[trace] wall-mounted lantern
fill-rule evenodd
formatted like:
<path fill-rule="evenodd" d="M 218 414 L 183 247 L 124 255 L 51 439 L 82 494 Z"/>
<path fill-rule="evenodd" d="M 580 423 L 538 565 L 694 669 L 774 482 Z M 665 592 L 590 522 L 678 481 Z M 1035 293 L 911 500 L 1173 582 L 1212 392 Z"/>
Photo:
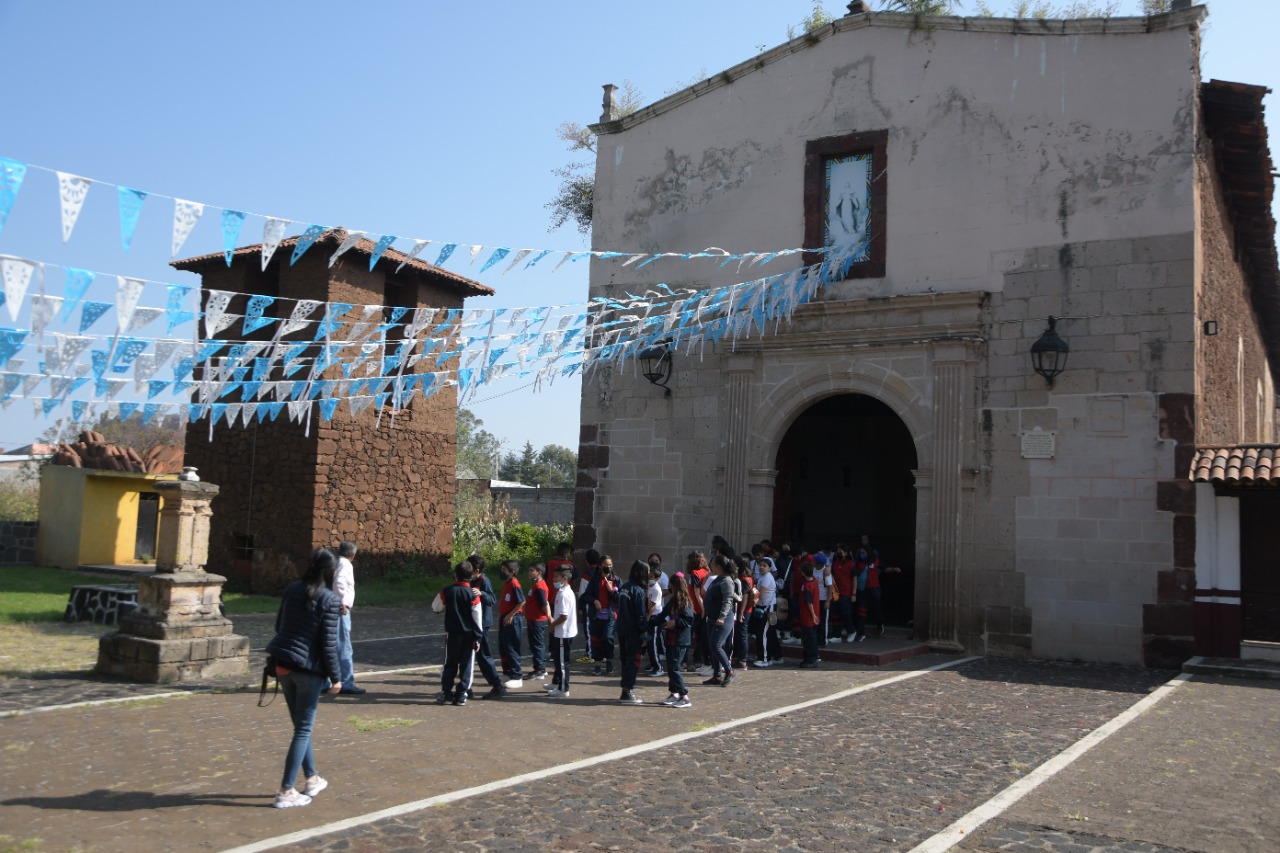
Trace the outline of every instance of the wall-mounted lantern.
<path fill-rule="evenodd" d="M 667 385 L 672 375 L 672 354 L 668 345 L 661 345 L 648 348 L 640 352 L 639 358 L 642 375 L 652 384 L 664 388 L 666 397 L 670 397 L 672 392 Z"/>
<path fill-rule="evenodd" d="M 1216 320 L 1206 320 L 1203 324 L 1203 331 L 1205 336 L 1216 336 L 1218 333 L 1218 324 Z"/>
<path fill-rule="evenodd" d="M 1048 327 L 1038 340 L 1031 346 L 1031 357 L 1034 371 L 1045 378 L 1051 388 L 1055 377 L 1064 371 L 1070 347 L 1056 332 L 1057 317 L 1047 317 Z"/>

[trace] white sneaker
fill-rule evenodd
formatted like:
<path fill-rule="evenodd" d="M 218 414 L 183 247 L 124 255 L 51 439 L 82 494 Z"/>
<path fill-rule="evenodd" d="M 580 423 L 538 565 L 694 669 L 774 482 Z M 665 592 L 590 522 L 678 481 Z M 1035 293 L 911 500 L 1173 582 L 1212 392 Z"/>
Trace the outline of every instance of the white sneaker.
<path fill-rule="evenodd" d="M 705 677 L 709 676 L 713 674 L 713 669 L 710 665 L 706 665 L 697 670 L 697 675 Z"/>
<path fill-rule="evenodd" d="M 755 668 L 767 668 L 771 666 L 771 662 L 767 660 L 760 660 L 762 661 L 757 661 L 752 664 Z"/>
<path fill-rule="evenodd" d="M 673 703 L 671 707 L 678 708 L 687 708 L 692 707 L 691 701 L 686 697 L 681 697 L 674 703 Z"/>
<path fill-rule="evenodd" d="M 665 706 L 674 706 L 679 699 L 679 695 L 674 693 L 669 695 L 666 699 L 662 700 L 661 704 Z"/>
<path fill-rule="evenodd" d="M 278 793 L 275 798 L 274 807 L 278 809 L 307 806 L 312 802 L 312 798 L 305 794 L 297 792 L 294 788 L 286 792 Z"/>
<path fill-rule="evenodd" d="M 561 698 L 568 698 L 571 694 L 567 691 L 562 691 L 556 688 L 553 688 L 547 692 L 548 697 Z"/>
<path fill-rule="evenodd" d="M 323 778 L 318 775 L 307 779 L 304 791 L 306 797 L 313 798 L 321 792 L 326 789 L 329 783 Z"/>
<path fill-rule="evenodd" d="M 512 679 L 504 682 L 504 687 L 508 689 L 519 689 L 523 687 L 523 679 Z"/>

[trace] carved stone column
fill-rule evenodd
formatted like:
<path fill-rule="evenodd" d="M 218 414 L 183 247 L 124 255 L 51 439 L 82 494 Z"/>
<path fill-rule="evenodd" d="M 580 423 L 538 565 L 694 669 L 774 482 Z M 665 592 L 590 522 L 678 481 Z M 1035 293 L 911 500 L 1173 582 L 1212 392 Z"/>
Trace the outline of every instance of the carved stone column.
<path fill-rule="evenodd" d="M 723 534 L 735 548 L 742 548 L 749 529 L 749 473 L 748 469 L 751 409 L 751 382 L 754 371 L 751 360 L 745 358 L 731 362 L 728 373 L 725 473 L 723 498 L 725 527 Z"/>
<path fill-rule="evenodd" d="M 139 580 L 138 608 L 121 620 L 121 630 L 101 638 L 97 672 L 152 683 L 242 675 L 248 666 L 249 639 L 232 633 L 232 623 L 220 614 L 221 590 L 227 578 L 205 572 L 211 513 L 210 502 L 220 491 L 216 485 L 201 482 L 159 481 L 154 487 L 163 497 L 157 548 L 157 573 Z"/>
<path fill-rule="evenodd" d="M 969 393 L 968 356 L 963 346 L 948 346 L 937 349 L 934 358 L 934 418 L 933 503 L 931 517 L 931 547 L 928 642 L 933 646 L 956 651 L 961 649 L 958 637 L 959 607 L 959 587 L 962 499 L 961 491 L 964 450 L 964 427 L 967 416 L 966 400 Z"/>

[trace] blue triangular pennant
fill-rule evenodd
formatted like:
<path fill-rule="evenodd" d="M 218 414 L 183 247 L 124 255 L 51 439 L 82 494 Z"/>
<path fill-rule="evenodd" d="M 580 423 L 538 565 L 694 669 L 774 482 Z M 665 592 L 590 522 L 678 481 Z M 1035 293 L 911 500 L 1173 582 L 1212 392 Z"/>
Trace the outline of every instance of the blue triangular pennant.
<path fill-rule="evenodd" d="M 139 408 L 139 403 L 133 402 L 121 402 L 119 405 L 119 417 L 121 421 L 126 420 Z"/>
<path fill-rule="evenodd" d="M 320 399 L 319 404 L 320 411 L 322 416 L 325 421 L 331 420 L 340 401 L 338 398 Z"/>
<path fill-rule="evenodd" d="M 81 319 L 78 331 L 82 334 L 88 329 L 108 310 L 112 307 L 111 303 L 88 301 L 83 303 L 81 310 Z"/>
<path fill-rule="evenodd" d="M 83 418 L 88 404 L 84 401 L 77 400 L 72 402 L 72 414 L 73 420 L 79 423 Z"/>
<path fill-rule="evenodd" d="M 383 254 L 394 242 L 398 237 L 391 235 L 383 235 L 377 242 L 371 254 L 369 264 L 369 270 L 372 271 L 377 262 Z"/>
<path fill-rule="evenodd" d="M 231 266 L 233 254 L 238 242 L 238 237 L 245 220 L 246 214 L 239 211 L 224 209 L 222 213 L 221 222 L 225 258 L 227 266 Z"/>
<path fill-rule="evenodd" d="M 302 256 L 323 234 L 325 230 L 324 226 L 314 224 L 309 226 L 298 239 L 290 259 L 290 266 L 294 265 Z"/>
<path fill-rule="evenodd" d="M 4 227 L 8 215 L 15 201 L 26 174 L 27 166 L 21 162 L 6 158 L 0 158 L 0 230 Z"/>
<path fill-rule="evenodd" d="M 67 267 L 65 271 L 65 278 L 63 304 L 59 317 L 59 322 L 66 322 L 93 282 L 95 277 L 93 272 Z"/>
<path fill-rule="evenodd" d="M 162 404 L 148 403 L 143 406 L 142 424 L 147 425 L 162 408 Z"/>
<path fill-rule="evenodd" d="M 441 251 L 436 260 L 434 265 L 438 267 L 443 265 L 449 258 L 457 247 L 458 243 L 447 243 L 442 247 Z"/>
<path fill-rule="evenodd" d="M 92 370 L 96 378 L 101 380 L 107 369 L 107 352 L 95 350 L 91 352 Z"/>
<path fill-rule="evenodd" d="M 507 256 L 510 252 L 510 248 L 496 248 L 481 268 L 480 273 L 484 272 Z"/>
<path fill-rule="evenodd" d="M 42 398 L 42 406 L 43 412 L 46 416 L 59 405 L 60 401 L 55 398 Z"/>
<path fill-rule="evenodd" d="M 162 393 L 169 387 L 170 383 L 163 380 L 150 380 L 148 384 L 148 400 L 154 399 L 157 396 Z"/>
<path fill-rule="evenodd" d="M 20 350 L 29 332 L 24 330 L 5 329 L 0 331 L 0 366 L 2 366 Z"/>
<path fill-rule="evenodd" d="M 125 253 L 131 249 L 131 243 L 140 213 L 147 194 L 146 192 L 122 186 L 118 186 L 118 192 L 122 243 Z"/>

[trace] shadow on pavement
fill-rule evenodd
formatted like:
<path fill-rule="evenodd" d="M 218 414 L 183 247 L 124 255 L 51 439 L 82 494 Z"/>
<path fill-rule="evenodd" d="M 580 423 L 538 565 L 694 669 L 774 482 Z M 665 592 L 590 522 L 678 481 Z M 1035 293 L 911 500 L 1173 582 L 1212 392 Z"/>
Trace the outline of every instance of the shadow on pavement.
<path fill-rule="evenodd" d="M 212 794 L 205 795 L 191 794 L 156 794 L 148 792 L 115 791 L 103 789 L 62 797 L 23 797 L 0 801 L 0 805 L 6 806 L 23 805 L 35 808 L 80 811 L 112 812 L 137 811 L 164 808 L 183 808 L 204 805 L 259 808 L 272 807 L 272 797 L 261 795 Z"/>

